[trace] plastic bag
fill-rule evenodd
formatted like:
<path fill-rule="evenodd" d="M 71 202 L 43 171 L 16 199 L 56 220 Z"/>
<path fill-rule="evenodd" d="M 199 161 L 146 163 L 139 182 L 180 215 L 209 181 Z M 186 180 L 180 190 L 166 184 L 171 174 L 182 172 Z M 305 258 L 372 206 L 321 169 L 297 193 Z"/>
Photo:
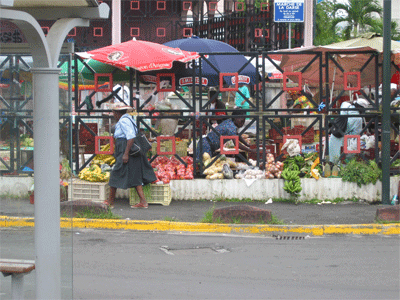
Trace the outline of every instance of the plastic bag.
<path fill-rule="evenodd" d="M 300 154 L 300 150 L 299 141 L 296 139 L 288 139 L 284 145 L 282 146 L 281 150 L 287 149 L 286 150 L 290 157 L 295 156 Z"/>
<path fill-rule="evenodd" d="M 233 172 L 229 166 L 229 165 L 225 163 L 223 166 L 223 168 L 222 172 L 224 176 L 225 179 L 233 179 Z"/>

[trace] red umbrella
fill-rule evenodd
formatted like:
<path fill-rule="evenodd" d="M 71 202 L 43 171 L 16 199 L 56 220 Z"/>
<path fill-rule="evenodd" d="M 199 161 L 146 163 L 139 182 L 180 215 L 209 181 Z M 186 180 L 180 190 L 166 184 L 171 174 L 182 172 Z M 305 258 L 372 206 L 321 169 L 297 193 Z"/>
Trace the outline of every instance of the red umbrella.
<path fill-rule="evenodd" d="M 173 48 L 163 45 L 146 41 L 136 40 L 130 40 L 130 41 L 105 47 L 82 53 L 76 53 L 83 58 L 90 58 L 119 68 L 125 70 L 128 68 L 132 68 L 142 72 L 164 69 L 171 69 L 173 61 L 186 62 L 198 58 L 199 56 L 197 52 L 190 52 L 182 50 L 178 48 Z"/>

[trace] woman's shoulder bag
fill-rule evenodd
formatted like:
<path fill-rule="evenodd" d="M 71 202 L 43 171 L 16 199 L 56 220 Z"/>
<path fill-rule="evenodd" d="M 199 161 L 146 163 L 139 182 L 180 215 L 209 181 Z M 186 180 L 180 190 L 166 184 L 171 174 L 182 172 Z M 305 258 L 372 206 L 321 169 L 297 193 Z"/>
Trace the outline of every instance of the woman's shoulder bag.
<path fill-rule="evenodd" d="M 130 157 L 131 156 L 137 156 L 144 155 L 151 149 L 151 145 L 144 134 L 138 130 L 138 128 L 131 118 L 130 119 L 133 125 L 136 130 L 136 137 L 134 138 L 134 142 L 129 152 Z"/>
<path fill-rule="evenodd" d="M 347 128 L 347 124 L 348 118 L 343 116 L 339 116 L 335 118 L 330 129 L 330 133 L 334 135 L 335 137 L 339 138 L 344 137 Z"/>

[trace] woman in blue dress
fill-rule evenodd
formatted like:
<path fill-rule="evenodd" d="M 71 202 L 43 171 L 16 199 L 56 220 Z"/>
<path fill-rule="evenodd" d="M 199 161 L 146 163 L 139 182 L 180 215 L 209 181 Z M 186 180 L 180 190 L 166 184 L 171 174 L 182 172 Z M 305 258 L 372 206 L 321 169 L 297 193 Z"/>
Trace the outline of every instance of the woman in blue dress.
<path fill-rule="evenodd" d="M 134 120 L 127 112 L 132 110 L 132 108 L 120 102 L 114 104 L 112 109 L 114 117 L 117 121 L 114 134 L 115 146 L 114 155 L 116 162 L 110 174 L 110 178 L 109 182 L 110 190 L 109 199 L 104 203 L 113 208 L 117 188 L 124 189 L 135 187 L 137 193 L 140 199 L 140 202 L 131 208 L 147 208 L 148 206 L 147 202 L 144 196 L 143 185 L 156 181 L 155 173 L 148 160 L 144 155 L 134 156 L 129 156 L 129 151 L 133 143 L 137 133 L 137 128 Z"/>

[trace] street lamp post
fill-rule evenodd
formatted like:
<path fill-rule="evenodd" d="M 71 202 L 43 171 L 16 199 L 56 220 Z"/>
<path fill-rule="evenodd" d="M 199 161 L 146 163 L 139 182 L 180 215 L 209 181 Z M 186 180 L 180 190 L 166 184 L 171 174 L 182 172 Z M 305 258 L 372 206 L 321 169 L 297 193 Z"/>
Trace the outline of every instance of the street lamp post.
<path fill-rule="evenodd" d="M 383 5 L 383 71 L 382 94 L 382 160 L 382 204 L 390 204 L 390 103 L 391 99 L 390 92 L 391 68 L 390 63 L 391 65 L 391 0 L 384 0 Z"/>

